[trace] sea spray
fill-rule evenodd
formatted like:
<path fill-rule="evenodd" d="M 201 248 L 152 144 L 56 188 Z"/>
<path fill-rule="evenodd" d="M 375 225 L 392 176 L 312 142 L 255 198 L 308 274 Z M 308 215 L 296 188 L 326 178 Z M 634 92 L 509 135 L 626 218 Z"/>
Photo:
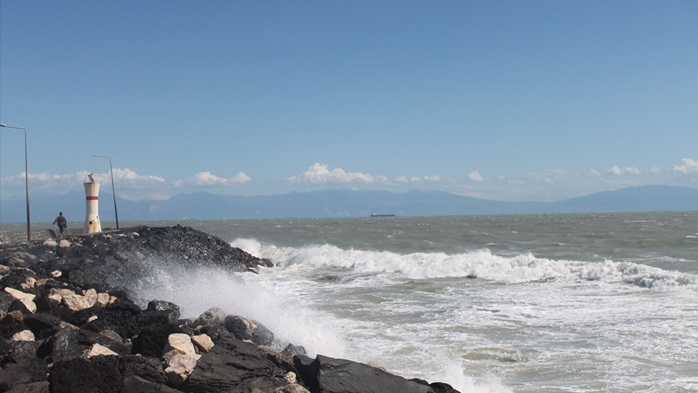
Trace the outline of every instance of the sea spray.
<path fill-rule="evenodd" d="M 195 319 L 198 315 L 211 308 L 219 308 L 227 314 L 238 315 L 259 321 L 275 333 L 278 345 L 282 347 L 289 343 L 303 345 L 311 356 L 319 353 L 339 357 L 347 355 L 345 343 L 341 341 L 333 326 L 317 323 L 323 319 L 314 317 L 314 311 L 295 306 L 296 300 L 275 293 L 266 286 L 253 281 L 249 282 L 244 279 L 255 273 L 234 273 L 221 268 L 197 266 L 174 265 L 150 259 L 148 263 L 150 267 L 147 274 L 131 283 L 130 287 L 137 295 L 142 303 L 155 299 L 170 301 L 179 305 L 182 313 L 182 317 Z"/>

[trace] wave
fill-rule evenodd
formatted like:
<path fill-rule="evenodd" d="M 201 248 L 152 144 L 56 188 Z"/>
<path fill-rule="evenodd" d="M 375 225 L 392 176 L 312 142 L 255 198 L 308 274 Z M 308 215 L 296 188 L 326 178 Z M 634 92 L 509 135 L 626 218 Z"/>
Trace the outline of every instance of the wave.
<path fill-rule="evenodd" d="M 301 247 L 277 247 L 273 245 L 263 245 L 253 239 L 237 239 L 230 244 L 258 256 L 268 258 L 280 268 L 292 268 L 300 266 L 307 268 L 337 268 L 347 270 L 357 274 L 370 274 L 383 273 L 400 275 L 410 279 L 463 278 L 474 278 L 507 284 L 514 284 L 565 280 L 570 281 L 599 281 L 609 283 L 623 283 L 649 288 L 664 288 L 684 286 L 698 286 L 698 276 L 692 274 L 670 271 L 659 268 L 631 262 L 619 262 L 607 260 L 603 262 L 560 260 L 537 257 L 531 253 L 525 253 L 513 256 L 502 256 L 494 254 L 487 248 L 456 254 L 450 254 L 438 252 L 401 254 L 387 251 L 370 251 L 340 248 L 330 244 Z"/>

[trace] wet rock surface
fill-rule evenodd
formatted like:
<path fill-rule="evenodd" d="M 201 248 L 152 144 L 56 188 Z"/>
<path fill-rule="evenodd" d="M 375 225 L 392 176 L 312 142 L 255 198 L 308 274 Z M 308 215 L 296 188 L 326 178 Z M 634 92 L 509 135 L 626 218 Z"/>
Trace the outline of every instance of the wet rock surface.
<path fill-rule="evenodd" d="M 215 237 L 190 228 L 176 227 L 137 227 L 96 234 L 0 245 L 0 392 L 74 393 L 97 392 L 271 392 L 275 393 L 328 392 L 457 392 L 447 384 L 405 379 L 369 365 L 319 355 L 314 359 L 307 356 L 302 345 L 287 344 L 283 350 L 274 347 L 274 334 L 260 323 L 240 316 L 226 315 L 220 309 L 212 308 L 193 320 L 181 319 L 178 305 L 153 298 L 144 309 L 119 284 L 143 272 L 152 257 L 170 263 L 218 266 L 234 272 L 253 271 L 260 266 L 273 266 L 270 261 L 252 256 Z"/>

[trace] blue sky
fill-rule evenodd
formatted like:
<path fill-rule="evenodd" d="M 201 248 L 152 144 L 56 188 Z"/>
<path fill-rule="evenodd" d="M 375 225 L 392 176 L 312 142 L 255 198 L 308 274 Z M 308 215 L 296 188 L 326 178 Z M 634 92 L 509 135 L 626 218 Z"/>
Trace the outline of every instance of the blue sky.
<path fill-rule="evenodd" d="M 662 1 L 170 1 L 121 1 L 117 2 L 4 0 L 0 2 L 0 123 L 27 128 L 31 193 L 81 192 L 85 173 L 94 172 L 109 186 L 109 161 L 92 155 L 111 156 L 117 193 L 124 198 L 163 198 L 177 193 L 201 191 L 250 195 L 337 188 L 394 190 L 431 189 L 490 199 L 551 201 L 640 184 L 664 184 L 698 187 L 698 3 L 692 0 Z M 0 127 L 0 200 L 24 195 L 23 132 Z"/>

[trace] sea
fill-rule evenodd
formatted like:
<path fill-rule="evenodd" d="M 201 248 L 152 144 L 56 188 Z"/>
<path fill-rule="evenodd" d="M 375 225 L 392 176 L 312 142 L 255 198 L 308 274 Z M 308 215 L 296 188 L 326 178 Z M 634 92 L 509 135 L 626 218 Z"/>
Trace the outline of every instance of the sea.
<path fill-rule="evenodd" d="M 151 274 L 130 286 L 144 302 L 155 298 L 180 304 L 183 316 L 194 318 L 211 307 L 259 321 L 275 333 L 278 347 L 301 344 L 311 357 L 317 354 L 376 364 L 400 376 L 448 383 L 461 392 L 698 392 L 698 212 L 637 213 L 349 218 L 181 221 L 153 223 L 147 225 L 186 225 L 214 235 L 254 255 L 270 259 L 276 267 L 259 269 L 259 273 L 234 273 L 219 269 L 177 266 L 163 261 L 152 261 Z"/>

